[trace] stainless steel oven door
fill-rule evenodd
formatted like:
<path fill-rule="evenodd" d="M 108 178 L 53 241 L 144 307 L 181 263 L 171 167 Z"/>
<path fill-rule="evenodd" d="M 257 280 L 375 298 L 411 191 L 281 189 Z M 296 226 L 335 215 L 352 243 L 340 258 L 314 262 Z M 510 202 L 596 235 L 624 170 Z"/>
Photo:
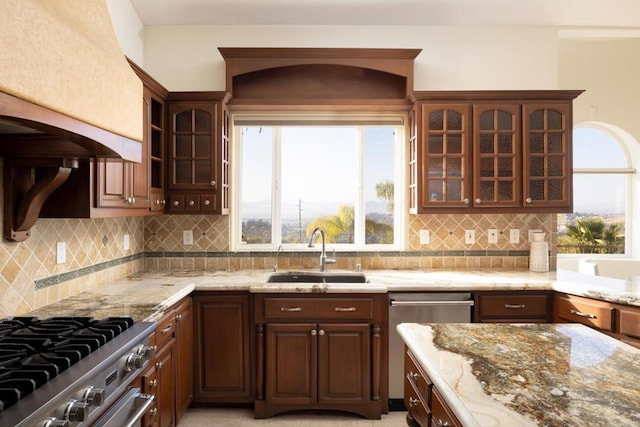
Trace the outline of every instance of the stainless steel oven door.
<path fill-rule="evenodd" d="M 93 425 L 97 427 L 131 427 L 141 425 L 141 418 L 153 404 L 154 400 L 154 396 L 152 395 L 141 393 L 139 388 L 130 388 L 122 397 L 99 418 Z"/>

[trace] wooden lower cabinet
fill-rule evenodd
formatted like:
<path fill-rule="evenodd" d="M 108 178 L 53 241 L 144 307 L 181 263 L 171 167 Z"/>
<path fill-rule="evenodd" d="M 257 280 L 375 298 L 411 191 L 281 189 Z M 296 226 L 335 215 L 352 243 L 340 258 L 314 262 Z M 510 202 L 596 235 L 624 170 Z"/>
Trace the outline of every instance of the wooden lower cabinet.
<path fill-rule="evenodd" d="M 488 291 L 474 293 L 474 309 L 473 322 L 480 322 L 503 323 L 548 323 L 551 318 L 551 312 L 552 300 L 550 291 L 511 291 L 507 292 L 499 291 Z"/>
<path fill-rule="evenodd" d="M 382 403 L 388 401 L 386 380 L 387 374 L 387 331 L 382 308 L 384 298 L 373 296 L 353 298 L 329 296 L 321 297 L 279 296 L 257 295 L 255 302 L 256 342 L 256 383 L 255 418 L 266 418 L 281 412 L 297 410 L 336 410 L 356 413 L 368 419 L 380 419 L 382 413 L 389 410 Z"/>
<path fill-rule="evenodd" d="M 175 306 L 174 311 L 176 328 L 175 363 L 176 417 L 176 425 L 179 423 L 192 401 L 193 397 L 194 381 L 193 358 L 194 354 L 193 321 L 194 323 L 192 298 L 185 298 L 182 302 Z"/>
<path fill-rule="evenodd" d="M 461 423 L 454 414 L 430 379 L 416 361 L 415 357 L 410 350 L 405 347 L 405 405 L 408 411 L 406 419 L 408 426 L 434 427 L 447 426 L 454 427 L 462 427 Z"/>
<path fill-rule="evenodd" d="M 221 403 L 252 403 L 254 398 L 252 376 L 252 363 L 250 342 L 250 299 L 248 293 L 219 293 L 203 292 L 194 294 L 194 300 L 196 349 L 194 356 L 195 383 L 194 404 Z"/>
<path fill-rule="evenodd" d="M 172 338 L 167 345 L 160 348 L 156 356 L 156 364 L 155 364 L 157 384 L 157 393 L 156 397 L 158 410 L 157 417 L 157 427 L 171 427 L 176 425 L 175 419 L 176 407 L 175 380 L 175 368 L 174 349 L 175 339 Z"/>

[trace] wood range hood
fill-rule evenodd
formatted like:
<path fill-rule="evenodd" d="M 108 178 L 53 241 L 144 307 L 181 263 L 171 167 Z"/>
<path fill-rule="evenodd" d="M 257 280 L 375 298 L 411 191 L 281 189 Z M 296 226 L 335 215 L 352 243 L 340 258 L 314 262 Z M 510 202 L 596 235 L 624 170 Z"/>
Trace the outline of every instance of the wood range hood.
<path fill-rule="evenodd" d="M 23 0 L 18 2 L 0 2 L 0 43 L 3 47 L 0 58 L 0 157 L 4 157 L 4 238 L 13 241 L 22 241 L 27 238 L 47 197 L 67 179 L 82 158 L 112 158 L 135 162 L 142 161 L 143 107 L 143 90 L 142 83 L 129 64 L 114 33 L 106 2 L 102 0 L 88 1 Z"/>

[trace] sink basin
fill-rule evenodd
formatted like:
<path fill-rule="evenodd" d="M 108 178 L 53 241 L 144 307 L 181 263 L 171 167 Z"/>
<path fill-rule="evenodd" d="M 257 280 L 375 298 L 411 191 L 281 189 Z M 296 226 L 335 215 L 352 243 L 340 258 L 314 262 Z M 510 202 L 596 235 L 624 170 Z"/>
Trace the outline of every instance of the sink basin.
<path fill-rule="evenodd" d="M 330 272 L 308 271 L 286 271 L 284 272 L 275 272 L 270 275 L 267 281 L 269 283 L 367 283 L 367 279 L 364 273 L 358 272 Z"/>

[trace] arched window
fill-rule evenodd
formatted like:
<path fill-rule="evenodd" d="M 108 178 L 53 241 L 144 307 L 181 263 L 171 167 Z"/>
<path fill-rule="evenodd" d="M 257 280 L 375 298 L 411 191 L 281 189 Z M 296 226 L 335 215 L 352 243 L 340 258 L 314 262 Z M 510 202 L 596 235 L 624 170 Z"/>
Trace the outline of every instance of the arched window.
<path fill-rule="evenodd" d="M 573 135 L 573 213 L 558 215 L 558 254 L 621 255 L 629 252 L 629 239 L 624 238 L 629 234 L 631 197 L 631 177 L 634 172 L 623 142 L 612 132 L 607 129 L 593 126 L 583 126 L 574 128 Z"/>

